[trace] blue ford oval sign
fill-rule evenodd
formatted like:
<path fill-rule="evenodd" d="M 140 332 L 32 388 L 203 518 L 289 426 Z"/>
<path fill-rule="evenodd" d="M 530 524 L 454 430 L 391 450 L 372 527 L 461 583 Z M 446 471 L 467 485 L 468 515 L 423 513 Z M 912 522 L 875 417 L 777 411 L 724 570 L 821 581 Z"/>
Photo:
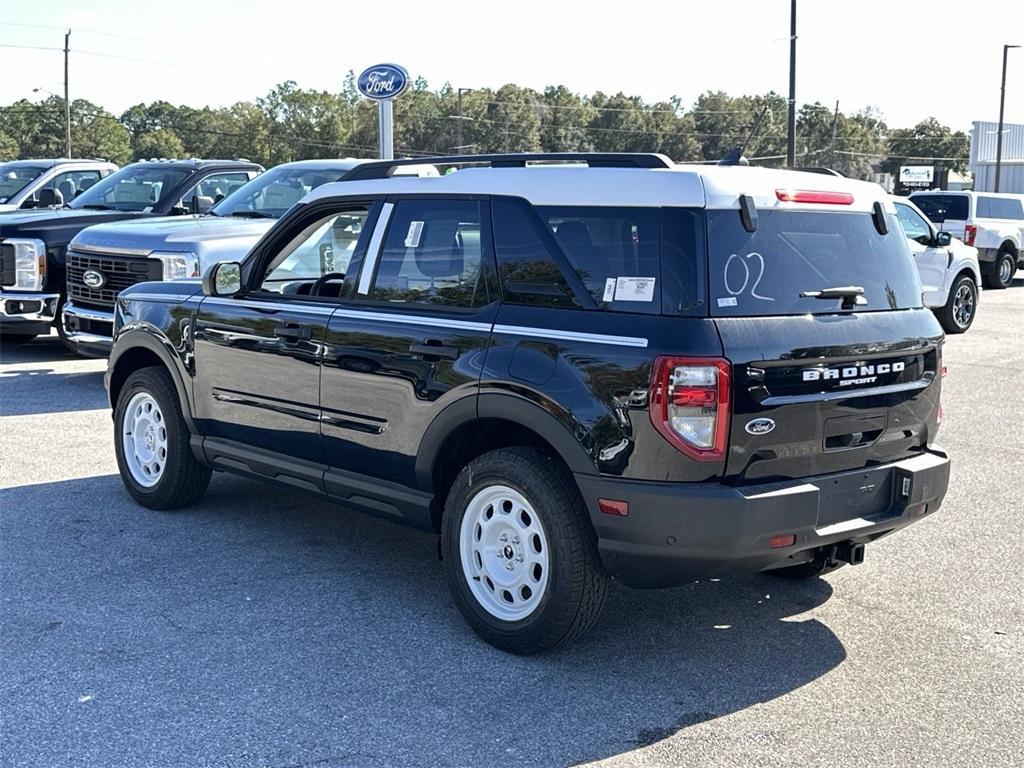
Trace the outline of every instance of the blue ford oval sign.
<path fill-rule="evenodd" d="M 749 421 L 745 426 L 745 431 L 752 435 L 761 435 L 766 434 L 774 430 L 776 425 L 775 421 L 769 418 L 759 418 Z"/>
<path fill-rule="evenodd" d="M 380 101 L 395 98 L 405 91 L 409 83 L 409 77 L 407 72 L 403 67 L 393 64 L 380 64 L 367 69 L 360 74 L 357 81 L 357 88 L 365 96 L 371 99 Z"/>

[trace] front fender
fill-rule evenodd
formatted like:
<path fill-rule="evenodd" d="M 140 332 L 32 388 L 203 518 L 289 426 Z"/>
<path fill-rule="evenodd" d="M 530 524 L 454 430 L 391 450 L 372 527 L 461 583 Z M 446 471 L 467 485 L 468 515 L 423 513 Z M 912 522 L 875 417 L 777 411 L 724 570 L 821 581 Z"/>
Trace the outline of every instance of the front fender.
<path fill-rule="evenodd" d="M 167 369 L 175 386 L 182 408 L 182 413 L 190 432 L 196 435 L 191 388 L 187 383 L 190 378 L 181 350 L 174 345 L 169 338 L 152 325 L 144 322 L 133 322 L 125 325 L 119 331 L 109 358 L 105 381 L 111 408 L 116 408 L 117 394 L 130 373 L 138 368 L 152 363 L 154 357 Z"/>

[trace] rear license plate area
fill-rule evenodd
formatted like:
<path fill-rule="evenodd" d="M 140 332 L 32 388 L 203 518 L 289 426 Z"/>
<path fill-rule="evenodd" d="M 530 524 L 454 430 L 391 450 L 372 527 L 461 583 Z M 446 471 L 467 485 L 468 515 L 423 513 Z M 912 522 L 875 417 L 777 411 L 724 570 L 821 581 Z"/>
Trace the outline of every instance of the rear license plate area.
<path fill-rule="evenodd" d="M 819 499 L 818 528 L 836 523 L 859 518 L 874 518 L 887 512 L 893 507 L 893 472 L 889 469 L 881 471 L 851 473 L 830 479 L 819 484 L 820 494 Z"/>

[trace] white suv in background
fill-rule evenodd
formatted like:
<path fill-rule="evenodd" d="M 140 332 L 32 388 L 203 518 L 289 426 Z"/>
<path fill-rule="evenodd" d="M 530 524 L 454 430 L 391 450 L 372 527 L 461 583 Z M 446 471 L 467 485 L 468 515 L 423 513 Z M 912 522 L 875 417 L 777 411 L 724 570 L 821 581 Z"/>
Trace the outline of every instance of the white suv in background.
<path fill-rule="evenodd" d="M 977 248 L 985 287 L 999 289 L 1009 287 L 1018 268 L 1024 268 L 1024 195 L 1005 194 L 970 191 L 937 191 L 913 192 L 911 198 L 930 220 L 966 243 Z"/>
<path fill-rule="evenodd" d="M 939 230 L 914 203 L 906 198 L 893 197 L 898 219 L 906 236 L 919 273 L 925 305 L 934 311 L 947 333 L 963 333 L 969 328 L 976 314 L 981 278 L 978 250 L 953 237 L 949 232 Z"/>

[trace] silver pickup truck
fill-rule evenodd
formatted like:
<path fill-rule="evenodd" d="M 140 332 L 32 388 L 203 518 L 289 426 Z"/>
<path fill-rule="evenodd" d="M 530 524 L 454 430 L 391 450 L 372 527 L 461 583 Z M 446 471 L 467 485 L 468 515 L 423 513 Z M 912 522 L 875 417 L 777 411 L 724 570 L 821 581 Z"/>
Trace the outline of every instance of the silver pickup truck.
<path fill-rule="evenodd" d="M 214 262 L 241 259 L 277 219 L 315 187 L 338 180 L 363 160 L 352 159 L 296 161 L 274 167 L 221 199 L 206 215 L 180 216 L 102 224 L 85 229 L 76 236 L 68 248 L 67 263 L 68 300 L 63 309 L 62 321 L 67 343 L 84 356 L 107 356 L 112 344 L 114 308 L 119 291 L 140 282 L 198 277 Z"/>

